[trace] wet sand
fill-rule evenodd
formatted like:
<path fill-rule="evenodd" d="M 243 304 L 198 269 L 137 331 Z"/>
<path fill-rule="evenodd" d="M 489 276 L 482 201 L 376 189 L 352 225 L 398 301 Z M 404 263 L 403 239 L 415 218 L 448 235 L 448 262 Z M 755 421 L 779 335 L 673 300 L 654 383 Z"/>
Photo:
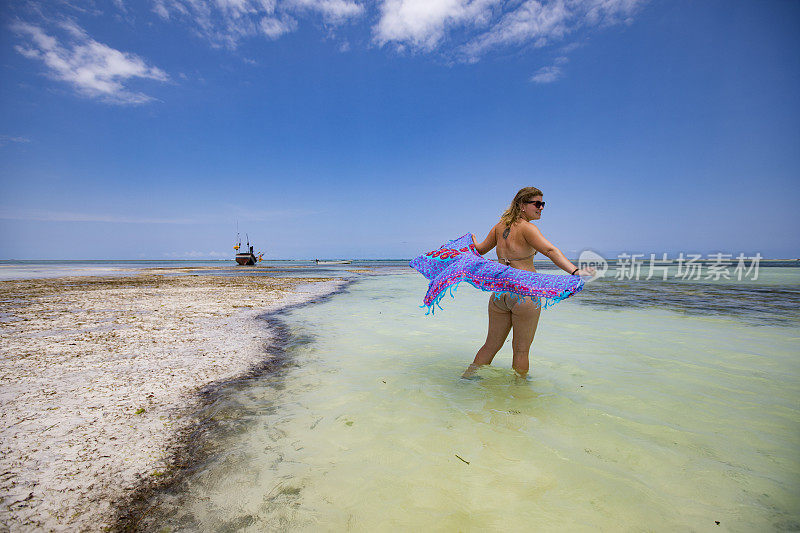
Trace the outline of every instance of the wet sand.
<path fill-rule="evenodd" d="M 0 282 L 0 406 L 0 530 L 21 531 L 40 530 L 99 531 L 115 528 L 120 503 L 128 501 L 137 489 L 166 475 L 180 436 L 190 430 L 190 413 L 201 400 L 202 389 L 249 373 L 269 360 L 274 332 L 257 316 L 289 306 L 300 304 L 338 290 L 345 282 L 335 279 L 275 278 L 264 276 L 166 275 L 171 271 L 158 270 L 125 277 L 71 277 Z"/>

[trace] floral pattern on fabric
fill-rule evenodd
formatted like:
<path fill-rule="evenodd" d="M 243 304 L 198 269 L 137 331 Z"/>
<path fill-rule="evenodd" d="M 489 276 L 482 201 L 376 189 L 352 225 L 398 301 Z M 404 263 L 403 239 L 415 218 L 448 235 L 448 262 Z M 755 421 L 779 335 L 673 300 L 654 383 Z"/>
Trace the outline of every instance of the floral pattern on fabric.
<path fill-rule="evenodd" d="M 439 303 L 449 290 L 452 297 L 459 283 L 464 281 L 481 290 L 498 294 L 511 293 L 523 297 L 530 297 L 546 308 L 582 290 L 585 282 L 578 276 L 541 274 L 518 269 L 486 259 L 478 253 L 473 242 L 472 234 L 468 234 L 446 243 L 438 249 L 421 255 L 411 261 L 409 265 L 431 281 L 428 290 L 423 300 L 423 307 L 428 307 L 428 314 L 437 306 L 441 309 Z"/>

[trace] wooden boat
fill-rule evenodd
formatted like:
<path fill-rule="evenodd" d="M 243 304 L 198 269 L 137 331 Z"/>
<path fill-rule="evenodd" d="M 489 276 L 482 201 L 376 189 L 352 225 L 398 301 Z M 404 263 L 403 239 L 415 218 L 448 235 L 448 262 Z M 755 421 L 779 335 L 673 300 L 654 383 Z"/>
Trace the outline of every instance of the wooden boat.
<path fill-rule="evenodd" d="M 250 246 L 248 252 L 240 252 L 236 254 L 235 259 L 238 264 L 244 266 L 250 266 L 255 265 L 258 260 L 253 251 L 253 246 Z"/>
<path fill-rule="evenodd" d="M 258 262 L 262 261 L 263 253 L 255 254 L 254 252 L 254 248 L 249 242 L 249 237 L 246 233 L 247 241 L 247 251 L 240 251 L 241 247 L 241 241 L 238 233 L 237 236 L 237 244 L 233 247 L 236 252 L 235 259 L 238 264 L 244 266 L 253 266 Z"/>

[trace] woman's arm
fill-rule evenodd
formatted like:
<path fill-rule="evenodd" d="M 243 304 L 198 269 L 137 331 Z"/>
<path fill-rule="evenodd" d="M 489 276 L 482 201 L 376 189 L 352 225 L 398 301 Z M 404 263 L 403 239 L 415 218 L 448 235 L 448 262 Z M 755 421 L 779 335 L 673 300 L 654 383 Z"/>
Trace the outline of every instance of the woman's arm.
<path fill-rule="evenodd" d="M 562 252 L 545 238 L 537 227 L 532 224 L 525 225 L 525 231 L 524 235 L 528 243 L 536 250 L 547 257 L 557 266 L 568 273 L 578 275 L 591 275 L 588 271 L 580 270 L 570 261 L 566 257 Z"/>
<path fill-rule="evenodd" d="M 495 247 L 497 243 L 496 240 L 496 232 L 494 227 L 493 227 L 483 242 L 479 244 L 476 239 L 473 233 L 473 241 L 479 254 L 483 255 L 487 253 Z"/>

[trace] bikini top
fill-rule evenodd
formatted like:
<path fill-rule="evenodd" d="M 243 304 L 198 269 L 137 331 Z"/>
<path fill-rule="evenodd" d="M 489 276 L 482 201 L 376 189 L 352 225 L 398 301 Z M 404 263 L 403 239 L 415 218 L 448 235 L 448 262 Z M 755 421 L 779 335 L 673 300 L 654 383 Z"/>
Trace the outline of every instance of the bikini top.
<path fill-rule="evenodd" d="M 525 260 L 531 258 L 535 256 L 537 252 L 535 250 L 531 255 L 521 258 L 510 259 L 506 258 L 498 257 L 498 261 L 505 264 L 505 265 L 510 266 L 510 261 L 516 261 Z M 507 227 L 503 233 L 502 236 L 504 240 L 508 237 L 510 231 L 510 227 Z"/>
<path fill-rule="evenodd" d="M 501 258 L 503 257 L 498 258 L 498 261 L 508 266 L 510 266 L 510 262 L 513 261 L 518 261 L 527 259 L 531 258 L 535 256 L 537 252 L 535 250 L 531 255 L 521 258 L 510 259 L 506 258 Z"/>

